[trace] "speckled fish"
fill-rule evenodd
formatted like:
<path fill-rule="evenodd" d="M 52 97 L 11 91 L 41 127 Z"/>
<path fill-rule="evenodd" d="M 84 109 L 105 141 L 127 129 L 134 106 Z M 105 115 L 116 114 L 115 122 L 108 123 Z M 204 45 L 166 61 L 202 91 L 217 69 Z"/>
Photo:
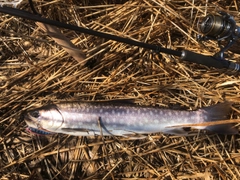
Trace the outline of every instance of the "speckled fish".
<path fill-rule="evenodd" d="M 198 124 L 200 123 L 226 119 L 230 111 L 230 103 L 222 103 L 205 108 L 199 109 L 195 111 L 184 111 L 158 108 L 156 107 L 146 107 L 138 106 L 127 103 L 115 103 L 111 102 L 86 102 L 72 103 L 52 104 L 26 112 L 24 118 L 28 126 L 28 130 L 36 134 L 42 134 L 42 135 L 54 133 L 60 133 L 78 136 L 105 135 L 111 135 L 133 137 L 138 137 L 138 135 L 160 132 L 170 134 L 184 135 L 187 134 L 185 125 L 194 123 Z M 236 129 L 232 128 L 232 125 L 228 124 L 223 125 L 205 126 L 196 126 L 195 129 L 204 129 L 223 134 L 233 134 L 237 133 Z M 181 127 L 173 127 L 173 126 L 183 125 Z"/>

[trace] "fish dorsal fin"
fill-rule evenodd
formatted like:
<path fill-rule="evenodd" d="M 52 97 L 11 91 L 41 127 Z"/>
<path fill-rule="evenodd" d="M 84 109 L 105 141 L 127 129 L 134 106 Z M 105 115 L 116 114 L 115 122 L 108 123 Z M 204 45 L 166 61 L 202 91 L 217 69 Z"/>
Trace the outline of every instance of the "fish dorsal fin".
<path fill-rule="evenodd" d="M 88 100 L 76 100 L 70 102 L 73 103 L 75 102 L 78 103 L 104 103 L 108 104 L 106 103 L 113 104 L 124 104 L 135 105 L 135 99 L 113 99 L 111 100 L 92 100 L 94 101 Z M 60 103 L 69 103 L 69 101 L 63 101 Z"/>
<path fill-rule="evenodd" d="M 135 99 L 114 99 L 112 100 L 107 100 L 93 101 L 94 102 L 99 103 L 97 102 L 102 103 L 111 103 L 116 104 L 114 103 L 119 104 L 135 104 Z"/>

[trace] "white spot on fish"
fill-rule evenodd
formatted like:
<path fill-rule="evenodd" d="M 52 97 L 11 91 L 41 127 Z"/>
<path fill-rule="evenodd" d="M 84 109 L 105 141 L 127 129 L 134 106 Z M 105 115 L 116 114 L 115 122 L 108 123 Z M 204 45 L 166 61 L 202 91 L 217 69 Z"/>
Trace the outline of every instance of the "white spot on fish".
<path fill-rule="evenodd" d="M 158 122 L 158 120 L 154 120 L 154 123 L 157 124 Z"/>
<path fill-rule="evenodd" d="M 102 113 L 103 111 L 103 109 L 100 109 L 99 112 Z"/>
<path fill-rule="evenodd" d="M 208 116 L 206 115 L 204 115 L 203 119 L 204 117 L 204 121 L 207 121 L 208 120 Z"/>

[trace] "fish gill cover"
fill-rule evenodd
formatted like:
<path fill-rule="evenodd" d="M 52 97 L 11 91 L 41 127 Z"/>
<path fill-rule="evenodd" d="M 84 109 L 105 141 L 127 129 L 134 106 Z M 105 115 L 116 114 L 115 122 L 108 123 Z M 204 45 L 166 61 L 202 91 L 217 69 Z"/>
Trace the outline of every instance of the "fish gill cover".
<path fill-rule="evenodd" d="M 22 113 L 29 109 L 43 105 L 68 101 L 88 100 L 135 99 L 137 104 L 141 105 L 193 110 L 222 102 L 226 100 L 233 102 L 230 118 L 235 119 L 239 118 L 240 85 L 239 76 L 223 74 L 224 70 L 211 69 L 197 64 L 182 62 L 177 58 L 166 54 L 160 54 L 141 48 L 64 29 L 60 29 L 61 33 L 72 41 L 82 52 L 86 56 L 84 65 L 67 53 L 52 37 L 47 35 L 35 22 L 1 13 L 0 97 L 0 179 L 122 179 L 126 178 L 153 179 L 240 179 L 239 135 L 224 136 L 201 131 L 194 131 L 187 137 L 166 135 L 160 133 L 148 135 L 144 140 L 130 140 L 120 137 L 78 137 L 56 134 L 48 136 L 38 136 L 30 134 L 26 129 L 26 124 L 21 117 Z M 177 0 L 165 1 L 159 0 L 117 1 L 111 0 L 107 1 L 84 1 L 65 0 L 61 1 L 34 1 L 35 7 L 44 17 L 133 39 L 174 49 L 185 49 L 210 56 L 219 51 L 216 41 L 209 41 L 200 43 L 196 41 L 198 18 L 219 10 L 224 10 L 234 16 L 236 22 L 240 22 L 238 14 L 240 2 L 227 0 L 197 1 Z M 228 52 L 227 58 L 239 63 L 239 55 Z M 17 8 L 31 11 L 29 5 L 23 1 Z"/>

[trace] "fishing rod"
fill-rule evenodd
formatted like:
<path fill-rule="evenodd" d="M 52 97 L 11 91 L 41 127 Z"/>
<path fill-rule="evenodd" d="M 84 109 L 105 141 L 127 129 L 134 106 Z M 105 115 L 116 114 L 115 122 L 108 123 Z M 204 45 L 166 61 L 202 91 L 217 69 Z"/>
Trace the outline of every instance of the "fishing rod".
<path fill-rule="evenodd" d="M 186 50 L 179 51 L 161 47 L 161 46 L 154 45 L 122 37 L 85 28 L 53 20 L 42 17 L 36 12 L 34 8 L 35 14 L 22 10 L 16 8 L 6 7 L 0 7 L 0 12 L 23 18 L 51 25 L 58 27 L 76 31 L 87 34 L 97 36 L 103 38 L 112 40 L 152 50 L 157 53 L 164 53 L 180 57 L 180 59 L 186 61 L 204 65 L 210 67 L 218 68 L 220 69 L 224 68 L 236 72 L 240 72 L 240 64 L 229 61 L 224 58 L 224 52 L 232 47 L 236 42 L 240 36 L 240 30 L 232 16 L 231 16 L 226 13 L 220 12 L 219 15 L 209 15 L 202 19 L 202 21 L 199 25 L 199 29 L 203 35 L 199 35 L 198 38 L 199 40 L 203 41 L 211 39 L 216 40 L 219 42 L 223 41 L 228 43 L 224 46 L 219 43 L 221 50 L 213 56 L 207 56 L 190 51 Z"/>

